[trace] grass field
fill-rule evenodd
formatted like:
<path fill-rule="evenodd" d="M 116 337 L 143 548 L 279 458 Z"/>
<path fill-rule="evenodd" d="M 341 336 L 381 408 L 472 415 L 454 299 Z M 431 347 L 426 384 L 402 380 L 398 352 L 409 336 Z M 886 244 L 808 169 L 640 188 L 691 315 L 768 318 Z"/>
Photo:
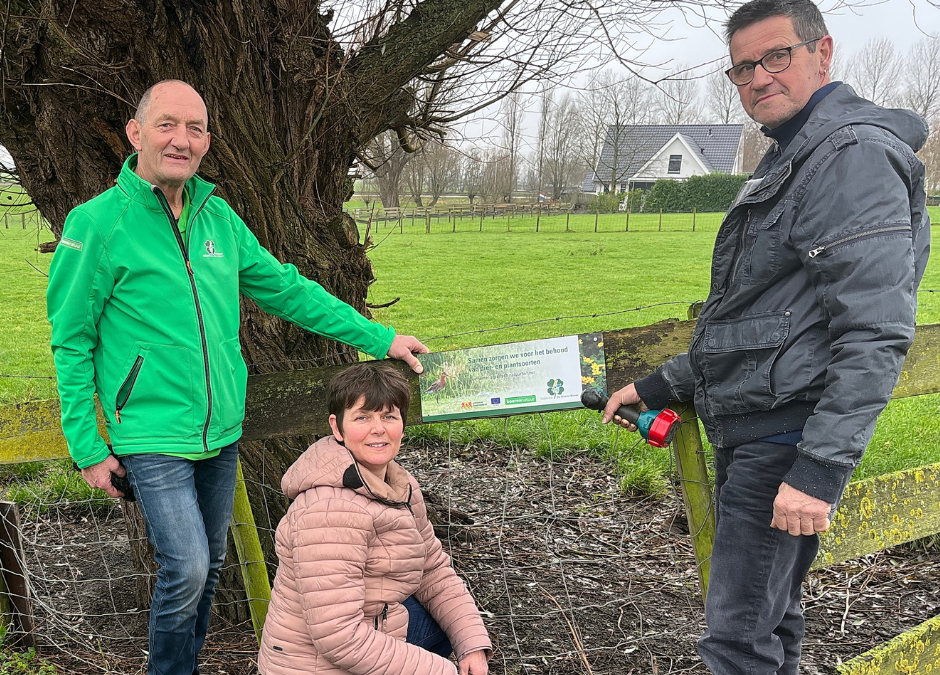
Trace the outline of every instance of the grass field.
<path fill-rule="evenodd" d="M 598 218 L 599 232 L 594 234 L 595 216 L 572 216 L 566 233 L 564 216 L 543 219 L 536 235 L 533 218 L 492 222 L 485 221 L 483 234 L 469 224 L 432 223 L 432 234 L 425 234 L 425 224 L 403 224 L 404 234 L 386 224 L 373 223 L 371 256 L 377 280 L 370 290 L 369 302 L 376 305 L 400 298 L 392 307 L 375 311 L 376 319 L 424 339 L 433 351 L 651 324 L 666 318 L 685 318 L 688 303 L 706 297 L 711 250 L 721 215 L 699 214 L 695 233 L 681 225 L 658 232 L 658 216 L 631 216 L 630 233 L 621 232 L 622 213 Z M 17 229 L 19 216 L 8 231 L 0 219 L 0 269 L 8 281 L 0 290 L 0 316 L 6 329 L 0 333 L 0 375 L 17 377 L 0 377 L 0 404 L 56 396 L 44 302 L 45 276 L 51 257 L 35 253 L 37 241 L 51 238 L 31 221 L 29 230 Z M 638 436 L 601 427 L 598 414 L 585 410 L 514 418 L 431 425 L 409 430 L 412 441 L 448 439 L 457 446 L 479 438 L 531 448 L 541 454 L 584 450 L 611 457 L 619 466 L 625 489 L 648 492 L 665 489 L 671 470 L 671 453 L 636 443 Z M 857 478 L 940 461 L 940 400 L 934 395 L 892 402 L 882 418 Z M 940 294 L 924 292 L 919 295 L 919 323 L 940 322 Z M 931 262 L 921 288 L 940 289 L 940 263 Z"/>

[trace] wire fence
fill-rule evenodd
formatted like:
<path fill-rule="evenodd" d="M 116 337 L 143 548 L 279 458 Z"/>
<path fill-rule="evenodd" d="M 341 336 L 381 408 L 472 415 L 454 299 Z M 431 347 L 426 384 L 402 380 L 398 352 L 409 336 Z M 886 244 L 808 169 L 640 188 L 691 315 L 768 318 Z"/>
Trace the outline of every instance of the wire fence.
<path fill-rule="evenodd" d="M 441 524 L 434 528 L 477 601 L 496 648 L 492 674 L 706 673 L 694 649 L 704 625 L 693 553 L 683 508 L 674 488 L 657 496 L 625 494 L 611 458 L 638 452 L 632 435 L 613 433 L 611 446 L 590 451 L 560 451 L 547 415 L 503 419 L 495 436 L 466 443 L 466 423 L 456 422 L 412 434 L 398 460 L 416 476 Z M 6 492 L 21 501 L 19 560 L 33 609 L 34 634 L 40 654 L 64 673 L 142 673 L 145 660 L 148 609 L 136 600 L 139 583 L 153 581 L 131 563 L 131 547 L 142 542 L 129 534 L 119 503 L 81 493 L 81 477 L 54 464 L 37 476 L 29 466 L 5 470 Z M 805 590 L 809 632 L 804 652 L 803 673 L 831 672 L 835 665 L 940 612 L 937 557 L 903 547 L 812 574 Z M 205 653 L 205 673 L 255 674 L 256 645 L 250 624 L 232 624 L 219 616 L 240 592 L 222 584 Z M 281 465 L 264 453 L 258 482 L 250 482 L 257 522 L 271 521 L 284 497 L 275 490 Z M 519 424 L 537 427 L 549 450 L 539 455 L 517 442 Z M 273 528 L 258 527 L 264 548 L 273 549 Z M 236 561 L 230 557 L 222 576 L 235 572 Z"/>
<path fill-rule="evenodd" d="M 558 209 L 542 212 L 536 209 L 518 210 L 501 207 L 479 207 L 475 210 L 463 209 L 434 210 L 428 209 L 401 209 L 378 211 L 356 208 L 349 211 L 364 234 L 366 230 L 379 236 L 389 232 L 438 234 L 465 232 L 493 233 L 498 232 L 524 232 L 547 233 L 569 232 L 580 233 L 647 232 L 718 232 L 724 213 L 670 212 L 644 213 L 574 213 Z"/>

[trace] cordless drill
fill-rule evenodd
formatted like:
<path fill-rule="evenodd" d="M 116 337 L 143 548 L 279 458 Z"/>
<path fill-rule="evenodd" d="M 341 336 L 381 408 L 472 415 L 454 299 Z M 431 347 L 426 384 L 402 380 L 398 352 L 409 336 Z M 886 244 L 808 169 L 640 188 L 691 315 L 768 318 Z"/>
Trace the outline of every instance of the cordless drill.
<path fill-rule="evenodd" d="M 625 405 L 619 407 L 615 414 L 637 426 L 642 437 L 651 445 L 655 447 L 667 447 L 672 441 L 678 429 L 680 418 L 678 414 L 668 408 L 662 410 L 641 412 L 635 407 Z M 602 412 L 610 399 L 605 392 L 595 388 L 583 390 L 581 397 L 582 404 L 587 408 Z"/>

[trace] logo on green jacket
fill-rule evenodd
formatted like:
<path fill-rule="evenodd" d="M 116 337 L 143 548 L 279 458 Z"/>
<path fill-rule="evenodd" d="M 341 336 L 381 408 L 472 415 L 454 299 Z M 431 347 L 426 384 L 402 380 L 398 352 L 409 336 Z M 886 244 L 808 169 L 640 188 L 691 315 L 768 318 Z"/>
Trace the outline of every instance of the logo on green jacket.
<path fill-rule="evenodd" d="M 206 240 L 205 243 L 206 254 L 202 257 L 208 257 L 215 258 L 224 257 L 224 254 L 216 250 L 214 242 L 211 240 Z"/>

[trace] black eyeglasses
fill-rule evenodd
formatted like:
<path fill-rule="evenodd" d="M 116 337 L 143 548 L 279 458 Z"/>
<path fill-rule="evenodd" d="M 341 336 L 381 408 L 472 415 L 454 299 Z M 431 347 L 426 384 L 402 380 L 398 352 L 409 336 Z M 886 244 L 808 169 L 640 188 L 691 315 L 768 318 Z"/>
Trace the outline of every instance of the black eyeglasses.
<path fill-rule="evenodd" d="M 744 86 L 752 82 L 758 65 L 762 66 L 766 72 L 773 74 L 782 72 L 790 66 L 792 61 L 792 50 L 821 40 L 822 36 L 787 47 L 775 50 L 767 54 L 758 61 L 740 63 L 725 71 L 730 80 L 737 86 Z"/>

